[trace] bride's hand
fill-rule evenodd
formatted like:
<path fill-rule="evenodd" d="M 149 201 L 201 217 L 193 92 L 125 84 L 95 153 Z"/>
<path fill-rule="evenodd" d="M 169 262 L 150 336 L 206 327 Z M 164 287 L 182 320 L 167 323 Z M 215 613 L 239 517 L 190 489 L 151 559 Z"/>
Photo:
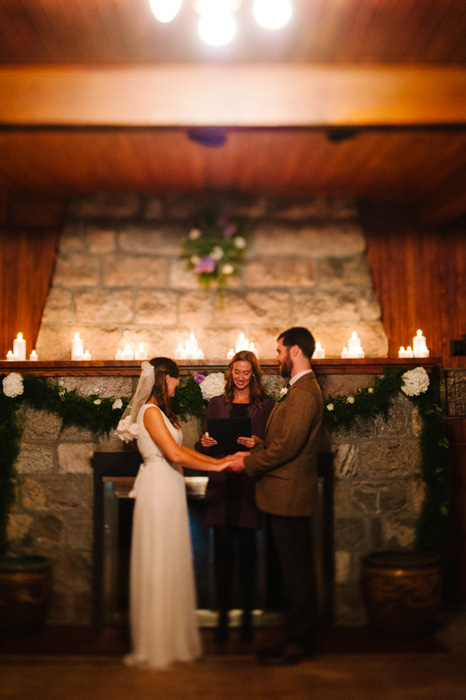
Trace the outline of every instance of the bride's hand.
<path fill-rule="evenodd" d="M 225 470 L 230 464 L 232 460 L 232 456 L 228 456 L 216 461 L 217 462 L 215 470 L 216 471 L 220 471 L 218 472 Z"/>

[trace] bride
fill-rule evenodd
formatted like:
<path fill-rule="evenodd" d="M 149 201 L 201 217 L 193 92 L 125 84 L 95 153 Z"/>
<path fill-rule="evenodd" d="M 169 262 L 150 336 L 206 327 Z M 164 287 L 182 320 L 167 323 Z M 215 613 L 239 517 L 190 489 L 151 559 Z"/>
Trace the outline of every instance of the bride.
<path fill-rule="evenodd" d="M 118 437 L 127 442 L 135 438 L 143 460 L 131 495 L 135 498 L 130 565 L 130 624 L 132 651 L 125 659 L 125 664 L 157 668 L 164 668 L 177 661 L 189 662 L 199 658 L 202 650 L 195 614 L 196 601 L 192 555 L 185 487 L 182 467 L 211 471 L 220 471 L 230 464 L 228 459 L 213 459 L 181 445 L 182 435 L 178 421 L 171 407 L 171 400 L 178 384 L 179 368 L 170 358 L 159 357 L 143 363 L 141 374 L 136 391 L 117 428 Z"/>

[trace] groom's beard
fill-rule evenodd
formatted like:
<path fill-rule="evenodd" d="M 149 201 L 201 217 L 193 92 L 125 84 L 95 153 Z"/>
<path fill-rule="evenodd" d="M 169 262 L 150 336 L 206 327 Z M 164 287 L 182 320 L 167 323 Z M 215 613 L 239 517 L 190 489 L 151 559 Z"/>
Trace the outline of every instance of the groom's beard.
<path fill-rule="evenodd" d="M 289 350 L 287 354 L 283 360 L 279 361 L 280 369 L 280 376 L 287 378 L 291 377 L 291 375 L 293 368 L 293 363 L 290 357 Z"/>

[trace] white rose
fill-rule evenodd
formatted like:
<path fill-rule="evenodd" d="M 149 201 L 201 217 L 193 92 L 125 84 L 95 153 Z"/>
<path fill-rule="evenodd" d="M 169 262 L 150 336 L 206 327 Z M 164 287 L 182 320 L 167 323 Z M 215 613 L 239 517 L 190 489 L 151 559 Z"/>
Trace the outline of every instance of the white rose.
<path fill-rule="evenodd" d="M 228 264 L 223 265 L 222 269 L 222 273 L 226 275 L 232 274 L 234 270 L 233 266 L 231 264 L 227 263 Z"/>
<path fill-rule="evenodd" d="M 244 249 L 246 246 L 246 240 L 241 236 L 236 236 L 233 240 L 233 242 L 236 248 L 240 249 Z"/>
<path fill-rule="evenodd" d="M 121 399 L 119 398 L 117 398 L 112 405 L 112 410 L 120 409 L 123 407 L 123 403 Z"/>
<path fill-rule="evenodd" d="M 219 246 L 215 246 L 211 253 L 210 252 L 210 257 L 217 261 L 221 259 L 222 258 L 224 254 L 223 249 Z"/>
<path fill-rule="evenodd" d="M 334 409 L 334 405 L 331 403 L 329 403 L 326 408 L 328 409 L 326 410 L 333 411 Z"/>
<path fill-rule="evenodd" d="M 347 398 L 347 402 L 351 404 L 354 404 L 355 400 L 356 399 L 352 396 L 348 396 Z"/>
<path fill-rule="evenodd" d="M 201 237 L 202 234 L 200 230 L 196 228 L 193 228 L 189 233 L 188 235 L 189 239 L 194 241 Z"/>
<path fill-rule="evenodd" d="M 373 387 L 369 387 L 368 389 L 368 393 L 371 394 L 372 394 L 374 390 Z"/>
<path fill-rule="evenodd" d="M 426 370 L 422 367 L 418 367 L 404 373 L 402 376 L 403 384 L 401 388 L 404 393 L 408 396 L 416 396 L 426 391 L 429 385 L 429 378 Z"/>
<path fill-rule="evenodd" d="M 4 378 L 2 383 L 4 395 L 13 398 L 23 394 L 24 390 L 23 379 L 21 374 L 17 373 L 11 373 Z"/>
<path fill-rule="evenodd" d="M 102 403 L 101 399 L 97 399 L 92 402 L 96 405 L 100 405 Z"/>
<path fill-rule="evenodd" d="M 209 400 L 215 396 L 218 396 L 224 393 L 225 387 L 225 378 L 223 372 L 215 372 L 217 373 L 212 373 L 206 376 L 206 378 L 201 382 L 200 386 L 202 395 L 205 400 Z"/>

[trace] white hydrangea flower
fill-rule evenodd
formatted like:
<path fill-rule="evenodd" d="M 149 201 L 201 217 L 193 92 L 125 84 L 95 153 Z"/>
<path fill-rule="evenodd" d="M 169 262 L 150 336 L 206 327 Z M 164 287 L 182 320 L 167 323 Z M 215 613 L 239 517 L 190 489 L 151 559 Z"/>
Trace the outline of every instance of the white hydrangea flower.
<path fill-rule="evenodd" d="M 4 395 L 13 398 L 23 394 L 24 390 L 23 379 L 21 374 L 17 373 L 11 373 L 4 378 L 2 383 Z"/>
<path fill-rule="evenodd" d="M 97 399 L 92 402 L 96 405 L 100 405 L 102 403 L 101 399 Z"/>
<path fill-rule="evenodd" d="M 402 376 L 403 383 L 401 389 L 407 396 L 415 396 L 419 395 L 427 390 L 430 382 L 428 374 L 423 367 L 418 367 L 404 373 Z"/>
<path fill-rule="evenodd" d="M 123 403 L 121 399 L 122 398 L 117 398 L 112 405 L 112 410 L 120 409 L 123 407 Z"/>
<path fill-rule="evenodd" d="M 334 404 L 330 403 L 326 407 L 328 411 L 333 411 L 334 409 Z"/>
<path fill-rule="evenodd" d="M 223 249 L 219 246 L 215 246 L 210 254 L 210 257 L 217 261 L 221 259 L 222 258 L 224 254 Z"/>
<path fill-rule="evenodd" d="M 234 270 L 233 266 L 231 264 L 227 263 L 228 264 L 223 265 L 222 270 L 223 274 L 228 275 L 228 274 L 232 274 Z"/>
<path fill-rule="evenodd" d="M 207 375 L 200 385 L 202 395 L 205 400 L 209 400 L 215 396 L 218 396 L 224 393 L 225 387 L 225 375 L 221 372 L 215 372 Z"/>
<path fill-rule="evenodd" d="M 128 416 L 124 419 L 120 420 L 116 429 L 116 433 L 121 440 L 127 443 L 137 438 L 139 433 L 139 426 L 135 423 L 131 423 L 131 416 Z"/>
<path fill-rule="evenodd" d="M 246 240 L 241 236 L 236 236 L 233 240 L 233 242 L 236 248 L 240 249 L 244 249 L 246 246 Z"/>
<path fill-rule="evenodd" d="M 368 389 L 368 393 L 371 394 L 372 394 L 374 390 L 373 387 L 369 387 Z"/>
<path fill-rule="evenodd" d="M 351 404 L 354 404 L 355 400 L 356 399 L 352 396 L 348 396 L 347 398 L 347 402 Z"/>
<path fill-rule="evenodd" d="M 196 228 L 192 228 L 188 235 L 189 239 L 194 241 L 201 237 L 202 234 L 200 230 Z"/>

